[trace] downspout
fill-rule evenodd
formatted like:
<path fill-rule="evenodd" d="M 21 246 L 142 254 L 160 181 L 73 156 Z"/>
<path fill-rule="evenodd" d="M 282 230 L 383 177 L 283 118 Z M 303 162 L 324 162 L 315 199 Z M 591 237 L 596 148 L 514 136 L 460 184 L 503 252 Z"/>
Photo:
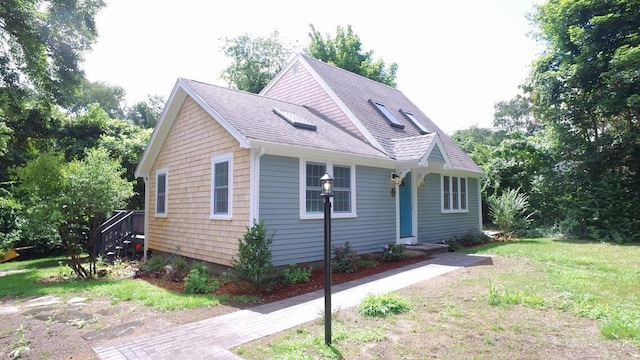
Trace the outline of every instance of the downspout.
<path fill-rule="evenodd" d="M 252 192 L 251 201 L 252 199 L 252 204 L 250 205 L 251 213 L 249 219 L 249 227 L 253 226 L 253 221 L 259 221 L 259 200 L 260 194 L 259 190 L 260 186 L 260 158 L 264 155 L 266 150 L 264 146 L 261 146 L 259 152 L 254 153 L 256 154 L 252 157 L 251 176 L 252 179 L 250 187 L 250 192 Z"/>
<path fill-rule="evenodd" d="M 147 261 L 148 243 L 148 225 L 149 203 L 149 187 L 148 189 L 149 184 L 148 180 L 149 180 L 148 176 L 144 176 L 145 190 L 145 200 L 144 223 L 144 244 L 143 261 L 145 262 Z"/>

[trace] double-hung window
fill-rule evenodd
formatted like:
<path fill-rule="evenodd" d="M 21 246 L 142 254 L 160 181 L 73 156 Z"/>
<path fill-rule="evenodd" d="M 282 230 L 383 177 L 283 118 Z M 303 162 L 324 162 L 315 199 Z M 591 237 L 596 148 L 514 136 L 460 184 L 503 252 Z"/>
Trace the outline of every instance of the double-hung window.
<path fill-rule="evenodd" d="M 212 157 L 211 170 L 211 212 L 210 217 L 213 219 L 223 219 L 227 220 L 231 219 L 232 211 L 233 187 L 233 159 L 232 154 L 226 154 Z"/>
<path fill-rule="evenodd" d="M 442 175 L 442 212 L 464 212 L 468 211 L 467 204 L 467 179 L 463 177 L 446 176 Z"/>
<path fill-rule="evenodd" d="M 168 170 L 165 168 L 156 170 L 156 185 L 155 208 L 155 216 L 167 216 L 168 196 Z"/>
<path fill-rule="evenodd" d="M 355 217 L 355 171 L 354 166 L 338 164 L 308 161 L 301 161 L 301 204 L 300 215 L 302 219 L 311 219 L 322 218 L 324 213 L 324 199 L 320 195 L 321 191 L 320 178 L 327 172 L 333 176 L 334 180 L 334 195 L 331 199 L 332 203 L 332 212 L 334 217 Z"/>

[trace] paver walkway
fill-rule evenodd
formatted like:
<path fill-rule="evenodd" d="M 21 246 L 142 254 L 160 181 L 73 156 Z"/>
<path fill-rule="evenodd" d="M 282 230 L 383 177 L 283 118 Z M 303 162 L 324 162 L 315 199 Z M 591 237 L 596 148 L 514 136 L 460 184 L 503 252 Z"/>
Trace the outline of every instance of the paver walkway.
<path fill-rule="evenodd" d="M 93 349 L 99 359 L 106 360 L 133 359 L 242 359 L 227 350 L 243 344 L 293 327 L 322 317 L 324 310 L 324 289 L 281 301 L 258 306 L 153 333 L 120 339 L 109 346 L 97 347 Z M 358 305 L 367 294 L 380 294 L 401 289 L 411 285 L 463 267 L 475 265 L 490 260 L 490 256 L 469 255 L 458 253 L 442 253 L 435 256 L 429 260 L 350 282 L 332 286 L 332 312 Z"/>

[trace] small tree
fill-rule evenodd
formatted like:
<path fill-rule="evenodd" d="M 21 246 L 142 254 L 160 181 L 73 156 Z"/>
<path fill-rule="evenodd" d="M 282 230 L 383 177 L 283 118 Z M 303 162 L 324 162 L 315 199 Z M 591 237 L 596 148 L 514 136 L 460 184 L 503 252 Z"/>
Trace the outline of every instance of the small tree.
<path fill-rule="evenodd" d="M 239 239 L 238 258 L 233 258 L 231 263 L 234 274 L 240 278 L 249 282 L 258 287 L 264 287 L 267 283 L 273 269 L 271 251 L 270 246 L 273 240 L 274 234 L 267 236 L 265 225 L 261 220 L 259 223 L 254 222 L 252 226 L 248 228 L 242 239 Z"/>
<path fill-rule="evenodd" d="M 91 278 L 96 272 L 95 266 L 96 258 L 94 248 L 99 236 L 99 227 L 112 211 L 124 205 L 126 200 L 133 194 L 132 183 L 122 178 L 123 169 L 117 161 L 110 158 L 106 149 L 91 149 L 83 160 L 65 163 L 62 154 L 43 154 L 16 172 L 20 183 L 20 191 L 28 201 L 24 215 L 28 223 L 25 227 L 29 234 L 47 239 L 55 239 L 67 252 L 71 260 L 69 265 L 80 279 Z M 89 255 L 89 269 L 85 268 L 79 256 L 85 251 Z"/>
<path fill-rule="evenodd" d="M 509 189 L 500 195 L 492 195 L 488 200 L 490 211 L 490 215 L 493 219 L 494 223 L 502 231 L 505 241 L 514 232 L 518 230 L 526 229 L 531 220 L 530 219 L 531 214 L 526 214 L 528 206 L 528 197 L 524 194 L 520 193 L 519 189 Z"/>

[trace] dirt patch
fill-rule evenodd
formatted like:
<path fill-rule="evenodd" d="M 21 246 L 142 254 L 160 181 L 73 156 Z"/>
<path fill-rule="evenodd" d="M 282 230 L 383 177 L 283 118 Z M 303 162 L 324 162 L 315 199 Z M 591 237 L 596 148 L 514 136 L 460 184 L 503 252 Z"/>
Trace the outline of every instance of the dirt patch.
<path fill-rule="evenodd" d="M 112 303 L 108 298 L 92 297 L 83 301 L 68 301 L 53 297 L 37 299 L 0 299 L 0 309 L 5 309 L 5 314 L 0 310 L 0 358 L 11 358 L 18 355 L 20 359 L 96 359 L 92 348 L 106 344 L 118 337 L 129 336 L 136 336 L 236 311 L 240 309 L 283 299 L 321 289 L 324 284 L 324 270 L 313 270 L 310 282 L 291 285 L 278 285 L 270 291 L 259 291 L 246 286 L 227 284 L 217 290 L 215 294 L 252 295 L 259 299 L 253 303 L 230 304 L 189 310 L 169 311 L 160 311 L 129 302 Z M 332 284 L 337 284 L 426 260 L 427 256 L 416 256 L 397 262 L 379 262 L 377 266 L 362 268 L 357 272 L 349 274 L 332 273 Z M 135 280 L 148 282 L 176 292 L 184 292 L 184 283 L 180 281 L 170 281 L 147 274 Z M 24 306 L 30 301 L 38 300 L 42 306 Z"/>
<path fill-rule="evenodd" d="M 500 285 L 503 274 L 523 273 L 540 282 L 536 285 L 545 291 L 547 265 L 520 259 L 493 257 L 493 264 L 463 268 L 411 286 L 397 292 L 408 299 L 413 306 L 410 312 L 384 319 L 370 319 L 360 316 L 354 307 L 340 311 L 333 316 L 333 346 L 347 359 L 556 359 L 628 359 L 640 357 L 640 349 L 626 341 L 607 340 L 600 334 L 597 321 L 574 316 L 572 312 L 550 307 L 531 307 L 523 305 L 509 305 L 491 306 L 488 299 L 490 284 Z M 269 352 L 270 345 L 285 342 L 290 349 L 292 343 L 304 343 L 311 336 L 322 340 L 324 328 L 322 321 L 313 321 L 272 336 L 265 337 L 234 350 L 245 359 L 260 359 L 273 358 L 274 354 Z M 313 349 L 305 348 L 297 352 L 308 354 L 310 358 L 322 358 L 321 354 L 314 354 Z"/>

